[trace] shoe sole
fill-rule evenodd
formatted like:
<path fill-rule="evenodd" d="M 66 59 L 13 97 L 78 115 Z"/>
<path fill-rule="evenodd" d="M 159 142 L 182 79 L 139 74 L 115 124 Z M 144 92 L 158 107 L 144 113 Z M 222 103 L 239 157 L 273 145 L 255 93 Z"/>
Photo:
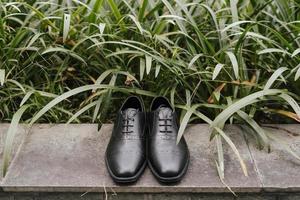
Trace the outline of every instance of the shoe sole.
<path fill-rule="evenodd" d="M 128 183 L 126 184 L 131 183 L 133 183 L 137 181 L 140 177 L 145 169 L 147 164 L 147 160 L 145 160 L 145 161 L 139 170 L 134 176 L 130 177 L 119 177 L 113 174 L 113 173 L 108 164 L 107 157 L 106 153 L 105 155 L 105 160 L 106 166 L 110 175 L 115 182 L 118 183 Z"/>
<path fill-rule="evenodd" d="M 148 165 L 153 175 L 157 178 L 159 182 L 167 184 L 174 183 L 181 181 L 185 174 L 186 174 L 189 164 L 190 160 L 190 156 L 188 151 L 188 159 L 183 169 L 180 173 L 179 175 L 172 177 L 164 177 L 159 175 L 154 168 L 149 160 L 148 161 Z"/>

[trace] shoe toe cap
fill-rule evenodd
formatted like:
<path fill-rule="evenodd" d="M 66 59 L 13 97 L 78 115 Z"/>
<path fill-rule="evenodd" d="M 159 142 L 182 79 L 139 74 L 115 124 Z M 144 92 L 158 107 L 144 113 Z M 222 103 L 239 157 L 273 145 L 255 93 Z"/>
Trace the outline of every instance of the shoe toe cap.
<path fill-rule="evenodd" d="M 183 172 L 184 174 L 186 164 L 188 161 L 189 160 L 184 158 L 170 159 L 165 158 L 163 159 L 158 159 L 151 163 L 152 165 L 152 166 L 158 175 L 165 178 L 174 177 L 180 176 Z"/>
<path fill-rule="evenodd" d="M 116 157 L 112 156 L 107 157 L 107 164 L 111 172 L 115 177 L 124 178 L 129 177 L 133 177 L 137 175 L 143 164 L 143 157 L 141 156 L 125 156 L 127 155 L 120 156 L 120 155 Z"/>
<path fill-rule="evenodd" d="M 135 166 L 122 166 L 118 168 L 113 170 L 114 175 L 118 177 L 132 177 L 136 175 L 138 170 L 137 169 Z"/>
<path fill-rule="evenodd" d="M 167 166 L 166 164 L 157 169 L 157 172 L 160 176 L 165 177 L 174 177 L 178 176 L 181 172 L 182 171 L 181 167 L 177 165 L 173 165 L 169 163 Z"/>

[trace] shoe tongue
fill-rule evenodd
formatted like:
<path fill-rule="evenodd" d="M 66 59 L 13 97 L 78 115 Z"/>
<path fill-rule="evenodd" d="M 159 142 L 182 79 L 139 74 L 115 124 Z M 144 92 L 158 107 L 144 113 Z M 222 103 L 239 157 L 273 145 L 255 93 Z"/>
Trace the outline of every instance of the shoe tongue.
<path fill-rule="evenodd" d="M 128 108 L 122 111 L 122 112 L 124 116 L 129 117 L 134 117 L 138 111 L 138 109 L 132 108 Z"/>
<path fill-rule="evenodd" d="M 172 114 L 173 110 L 168 106 L 164 105 L 162 105 L 158 108 L 159 116 L 159 117 L 164 118 L 168 118 L 172 116 Z"/>

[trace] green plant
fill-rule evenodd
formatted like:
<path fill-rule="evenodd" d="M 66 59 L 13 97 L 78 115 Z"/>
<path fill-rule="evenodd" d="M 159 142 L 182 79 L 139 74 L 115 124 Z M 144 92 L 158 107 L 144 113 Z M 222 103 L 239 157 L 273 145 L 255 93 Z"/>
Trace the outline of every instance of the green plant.
<path fill-rule="evenodd" d="M 259 126 L 259 122 L 300 121 L 299 95 L 300 59 L 300 2 L 291 0 L 246 0 L 204 1 L 176 0 L 172 1 L 145 0 L 141 1 L 123 0 L 93 0 L 83 1 L 75 0 L 63 1 L 59 0 L 45 1 L 34 0 L 28 1 L 15 1 L 1 0 L 0 5 L 0 80 L 1 87 L 0 121 L 12 121 L 14 113 L 21 114 L 24 110 L 24 105 L 28 106 L 22 117 L 23 121 L 31 124 L 37 121 L 58 123 L 65 122 L 109 122 L 113 117 L 106 109 L 117 109 L 121 99 L 128 94 L 136 94 L 144 96 L 147 100 L 156 95 L 167 95 L 181 114 L 181 123 L 178 140 L 182 135 L 187 123 L 203 121 L 211 125 L 211 139 L 216 141 L 218 152 L 217 166 L 221 180 L 224 180 L 223 140 L 229 145 L 240 160 L 243 171 L 247 175 L 246 167 L 235 145 L 222 129 L 225 123 L 245 123 L 256 132 L 259 146 L 270 148 L 269 141 L 273 137 Z M 10 157 L 6 156 L 5 167 Z"/>

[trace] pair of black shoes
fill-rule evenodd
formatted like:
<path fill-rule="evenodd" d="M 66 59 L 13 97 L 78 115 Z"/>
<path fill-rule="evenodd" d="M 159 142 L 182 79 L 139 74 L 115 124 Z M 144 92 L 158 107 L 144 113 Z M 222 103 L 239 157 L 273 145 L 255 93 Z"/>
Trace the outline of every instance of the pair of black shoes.
<path fill-rule="evenodd" d="M 176 142 L 178 131 L 178 126 L 176 114 L 174 110 L 167 99 L 163 97 L 158 97 L 154 99 L 151 105 L 151 109 L 147 116 L 145 110 L 143 103 L 138 97 L 132 96 L 126 100 L 117 114 L 111 138 L 106 151 L 106 163 L 109 173 L 115 182 L 120 183 L 129 183 L 137 181 L 142 174 L 147 164 L 150 168 L 152 172 L 159 181 L 163 183 L 172 183 L 180 181 L 186 172 L 189 164 L 189 152 L 184 136 L 177 145 Z"/>

